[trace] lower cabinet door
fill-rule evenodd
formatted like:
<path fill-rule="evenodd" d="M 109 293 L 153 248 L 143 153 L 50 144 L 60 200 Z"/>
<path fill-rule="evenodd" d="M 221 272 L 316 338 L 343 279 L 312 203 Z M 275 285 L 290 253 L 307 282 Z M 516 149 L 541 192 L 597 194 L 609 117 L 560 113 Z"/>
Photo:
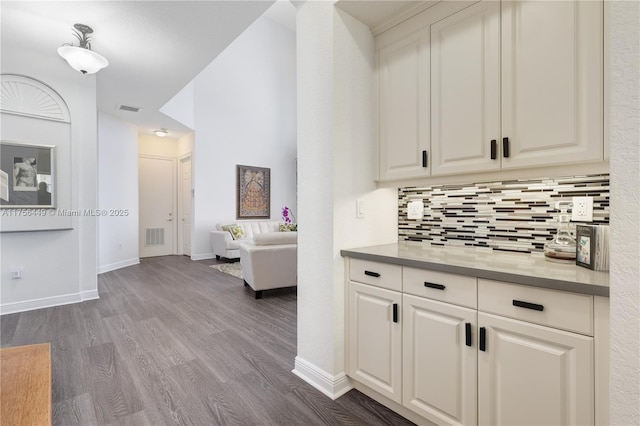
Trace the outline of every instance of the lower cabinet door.
<path fill-rule="evenodd" d="M 486 336 L 484 344 L 479 342 L 478 363 L 479 425 L 502 425 L 594 425 L 594 379 L 593 338 L 588 336 L 483 313 L 478 313 L 479 334 Z"/>
<path fill-rule="evenodd" d="M 450 425 L 477 425 L 477 338 L 476 334 L 477 312 L 474 310 L 414 296 L 403 295 L 403 367 L 403 404 L 411 410 L 437 424 Z"/>
<path fill-rule="evenodd" d="M 398 403 L 402 402 L 401 374 L 402 370 L 401 347 L 402 330 L 401 325 L 401 293 L 359 283 L 349 282 L 348 334 L 349 332 L 348 372 L 349 376 L 385 396 Z"/>

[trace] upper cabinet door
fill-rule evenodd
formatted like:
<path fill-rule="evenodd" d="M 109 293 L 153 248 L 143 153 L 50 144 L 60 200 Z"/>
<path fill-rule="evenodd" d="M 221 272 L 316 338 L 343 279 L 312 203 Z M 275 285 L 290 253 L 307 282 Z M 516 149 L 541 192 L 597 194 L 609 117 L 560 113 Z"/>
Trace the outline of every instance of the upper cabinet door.
<path fill-rule="evenodd" d="M 500 158 L 497 152 L 500 135 L 500 2 L 484 1 L 475 4 L 440 21 L 431 26 L 431 125 L 432 175 L 439 175 L 479 171 L 500 170 Z M 494 158 L 492 158 L 492 140 L 494 140 Z"/>
<path fill-rule="evenodd" d="M 503 160 L 503 169 L 573 163 L 603 160 L 603 3 L 594 1 L 503 1 L 502 6 L 502 136 L 509 139 L 509 151 Z"/>
<path fill-rule="evenodd" d="M 380 180 L 389 180 L 429 176 L 429 169 L 424 162 L 429 143 L 429 32 L 424 30 L 403 39 L 380 50 L 378 54 L 379 114 L 380 170 Z"/>

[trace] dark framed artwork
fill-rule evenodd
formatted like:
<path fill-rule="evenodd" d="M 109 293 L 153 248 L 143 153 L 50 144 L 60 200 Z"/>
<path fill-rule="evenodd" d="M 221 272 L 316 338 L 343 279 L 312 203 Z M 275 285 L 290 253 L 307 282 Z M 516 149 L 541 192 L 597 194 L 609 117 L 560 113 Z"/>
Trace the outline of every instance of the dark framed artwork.
<path fill-rule="evenodd" d="M 23 144 L 5 141 L 0 141 L 0 208 L 55 208 L 55 193 L 54 146 Z"/>
<path fill-rule="evenodd" d="M 247 219 L 270 218 L 270 169 L 266 168 L 237 165 L 237 198 L 236 202 L 237 208 L 237 219 Z"/>

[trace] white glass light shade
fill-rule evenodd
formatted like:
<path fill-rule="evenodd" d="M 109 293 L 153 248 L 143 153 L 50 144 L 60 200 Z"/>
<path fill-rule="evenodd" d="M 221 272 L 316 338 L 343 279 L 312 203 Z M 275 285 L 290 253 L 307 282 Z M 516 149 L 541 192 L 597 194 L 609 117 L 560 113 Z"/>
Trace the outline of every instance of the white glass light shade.
<path fill-rule="evenodd" d="M 110 63 L 103 56 L 89 49 L 72 46 L 63 46 L 58 48 L 59 55 L 67 61 L 72 68 L 84 74 L 91 74 L 95 73 L 101 69 L 106 67 Z"/>
<path fill-rule="evenodd" d="M 166 129 L 163 129 L 159 130 L 155 130 L 154 133 L 159 137 L 166 137 L 168 135 L 168 131 Z"/>

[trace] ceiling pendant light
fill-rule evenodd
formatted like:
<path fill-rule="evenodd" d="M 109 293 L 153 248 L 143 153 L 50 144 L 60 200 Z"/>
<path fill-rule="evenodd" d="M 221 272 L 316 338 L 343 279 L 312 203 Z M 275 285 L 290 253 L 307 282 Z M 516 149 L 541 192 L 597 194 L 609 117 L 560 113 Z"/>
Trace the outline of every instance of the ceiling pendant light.
<path fill-rule="evenodd" d="M 57 49 L 58 54 L 68 62 L 71 67 L 83 74 L 93 74 L 109 65 L 107 60 L 101 55 L 91 50 L 90 36 L 93 32 L 92 28 L 83 24 L 75 24 L 73 35 L 79 39 L 79 46 L 77 47 L 67 43 Z"/>
<path fill-rule="evenodd" d="M 159 130 L 155 130 L 154 133 L 159 137 L 166 137 L 168 134 L 168 130 L 163 128 Z"/>

